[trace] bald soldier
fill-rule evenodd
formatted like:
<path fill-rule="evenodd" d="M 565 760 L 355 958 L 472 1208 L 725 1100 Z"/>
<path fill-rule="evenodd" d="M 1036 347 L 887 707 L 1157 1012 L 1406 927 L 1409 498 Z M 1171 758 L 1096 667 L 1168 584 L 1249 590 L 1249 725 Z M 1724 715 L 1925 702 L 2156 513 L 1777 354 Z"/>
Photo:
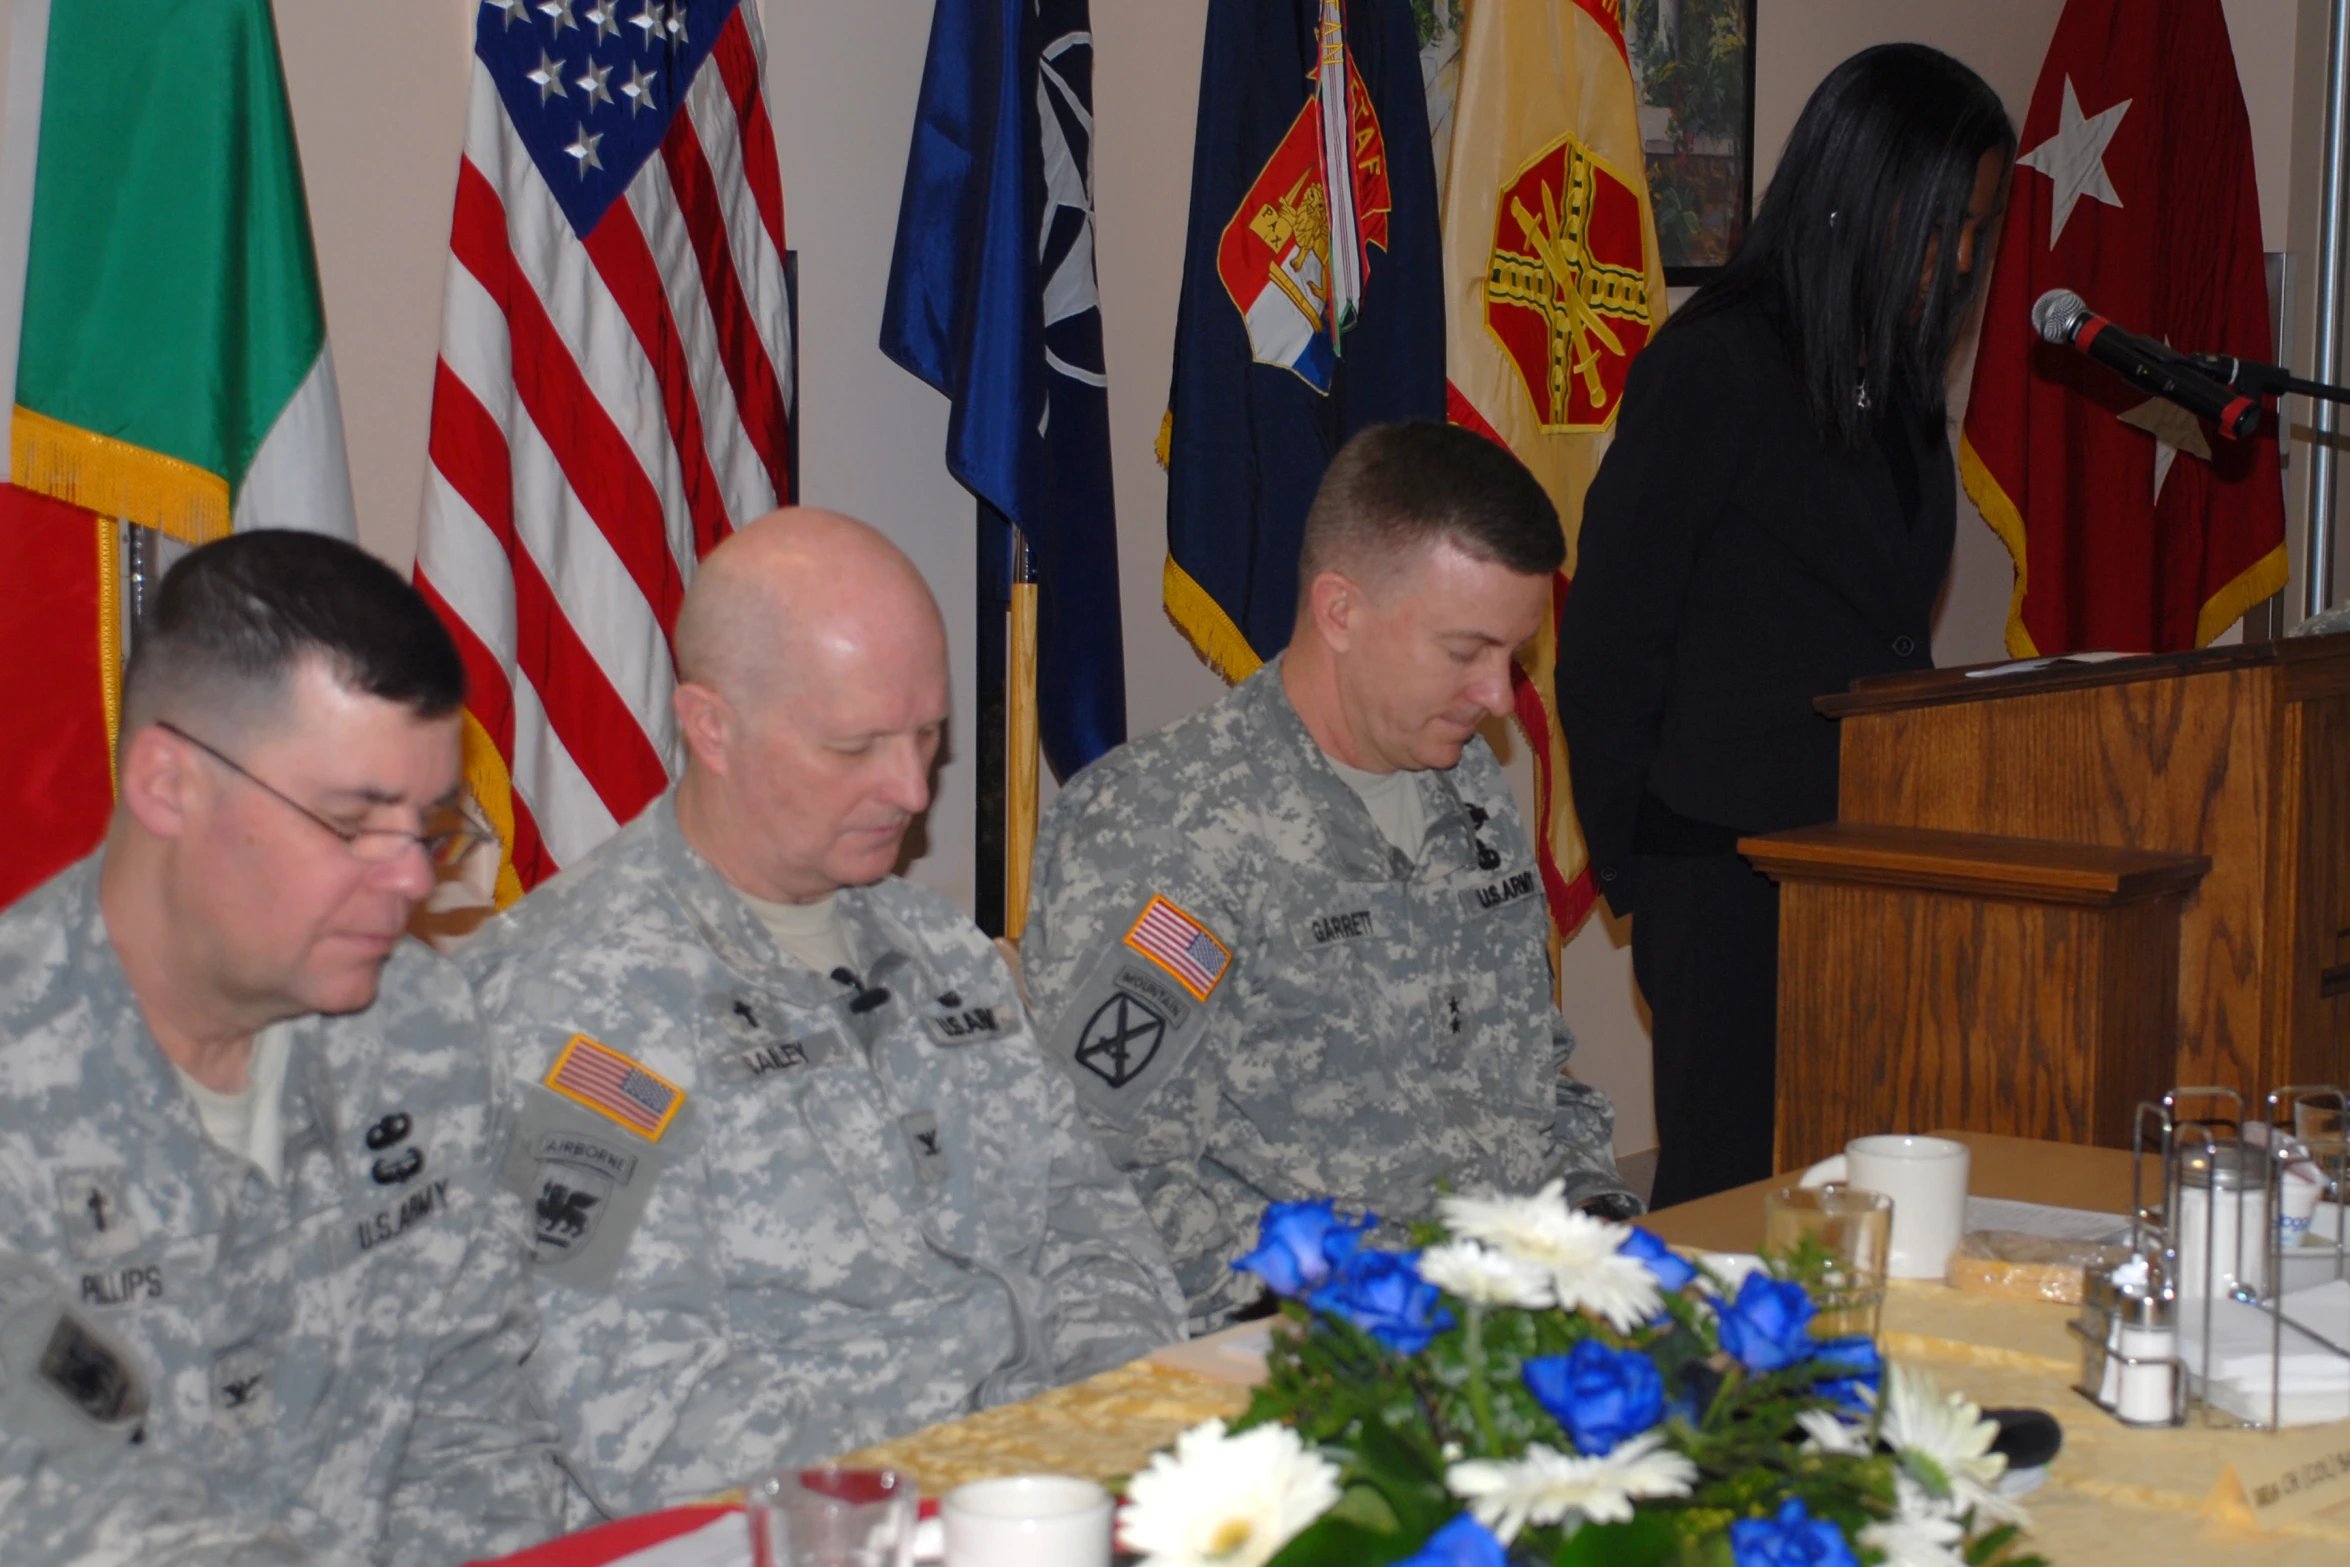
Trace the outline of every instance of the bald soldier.
<path fill-rule="evenodd" d="M 673 1504 L 1119 1364 L 1180 1336 L 1179 1298 L 1149 1220 L 1080 1121 L 1068 1081 L 1042 1057 L 1009 971 L 987 939 L 943 898 L 891 875 L 907 829 L 923 809 L 950 702 L 944 627 L 912 563 L 875 531 L 845 517 L 795 509 L 769 516 L 725 541 L 703 564 L 676 627 L 676 716 L 687 754 L 682 781 L 602 848 L 497 919 L 465 957 L 523 1101 L 507 1177 L 536 1213 L 537 1292 L 548 1323 L 533 1369 L 562 1426 L 583 1483 L 571 1523 Z"/>
<path fill-rule="evenodd" d="M 1131 1172 L 1173 1256 L 1196 1330 L 1217 1326 L 1255 1293 L 1228 1263 L 1251 1246 L 1266 1204 L 1326 1196 L 1399 1222 L 1427 1214 L 1439 1185 L 1529 1192 L 1559 1177 L 1566 1201 L 1620 1217 L 1639 1211 L 1612 1163 L 1612 1111 L 1602 1094 L 1564 1074 L 1574 1040 L 1553 1005 L 1541 879 L 1509 787 L 1476 727 L 1511 710 L 1511 658 L 1542 624 L 1563 546 L 1555 512 L 1534 478 L 1499 446 L 1449 426 L 1420 422 L 1365 430 L 1335 456 L 1305 524 L 1297 618 L 1288 650 L 1207 711 L 1113 752 L 1072 780 L 1042 825 L 1023 963 L 1043 1035 L 1117 1164 Z"/>

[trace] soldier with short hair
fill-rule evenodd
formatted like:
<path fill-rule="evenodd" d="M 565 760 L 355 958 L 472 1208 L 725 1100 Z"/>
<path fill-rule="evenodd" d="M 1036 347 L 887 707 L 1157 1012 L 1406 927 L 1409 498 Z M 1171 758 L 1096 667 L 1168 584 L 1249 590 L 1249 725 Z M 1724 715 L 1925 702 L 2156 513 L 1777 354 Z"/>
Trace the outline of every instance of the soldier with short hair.
<path fill-rule="evenodd" d="M 519 1206 L 497 1186 L 509 1102 L 486 1060 L 469 990 L 453 966 L 402 934 L 410 913 L 469 838 L 454 813 L 463 671 L 448 635 L 413 588 L 354 546 L 309 534 L 253 531 L 194 550 L 166 575 L 125 678 L 116 809 L 103 847 L 0 915 L 0 1550 L 9 1564 L 292 1562 L 439 1564 L 514 1551 L 553 1532 L 562 1483 L 552 1439 L 519 1372 L 536 1338 Z"/>
<path fill-rule="evenodd" d="M 1255 1293 L 1227 1264 L 1251 1245 L 1266 1204 L 1326 1196 L 1400 1222 L 1428 1213 L 1438 1186 L 1529 1190 L 1562 1177 L 1566 1201 L 1620 1217 L 1640 1210 L 1612 1162 L 1612 1110 L 1601 1093 L 1564 1073 L 1574 1040 L 1553 1005 L 1540 873 L 1507 783 L 1477 725 L 1511 710 L 1510 660 L 1541 624 L 1564 547 L 1554 509 L 1535 480 L 1501 447 L 1453 427 L 1416 421 L 1362 431 L 1335 456 L 1305 524 L 1296 628 L 1287 651 L 1206 711 L 1114 751 L 1077 776 L 1056 800 L 1040 832 L 1022 967 L 1045 1039 L 1118 1165 L 1131 1173 L 1175 1260 L 1196 1332 L 1219 1325 Z"/>
<path fill-rule="evenodd" d="M 508 1177 L 535 1205 L 538 1291 L 549 1329 L 533 1367 L 581 1467 L 573 1524 L 701 1498 L 762 1471 L 826 1457 L 1123 1363 L 1181 1336 L 1180 1298 L 1148 1218 L 1081 1122 L 1067 1081 L 1042 1056 L 1010 971 L 986 938 L 949 902 L 890 873 L 921 810 L 950 705 L 944 626 L 913 564 L 876 532 L 844 516 L 786 510 L 736 533 L 703 561 L 675 630 L 683 779 L 619 834 L 489 925 L 464 956 L 524 1101 Z"/>

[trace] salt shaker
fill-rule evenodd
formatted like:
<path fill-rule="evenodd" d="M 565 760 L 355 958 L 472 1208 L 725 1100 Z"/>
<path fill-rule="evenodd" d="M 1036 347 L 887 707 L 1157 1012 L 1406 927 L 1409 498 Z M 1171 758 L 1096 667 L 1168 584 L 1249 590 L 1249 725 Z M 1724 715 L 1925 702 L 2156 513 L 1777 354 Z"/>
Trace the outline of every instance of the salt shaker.
<path fill-rule="evenodd" d="M 2127 1425 L 2170 1425 L 2179 1419 L 2176 1296 L 2164 1277 L 2159 1256 L 2132 1256 L 2098 1283 L 2099 1305 L 2110 1315 L 2099 1401 Z"/>

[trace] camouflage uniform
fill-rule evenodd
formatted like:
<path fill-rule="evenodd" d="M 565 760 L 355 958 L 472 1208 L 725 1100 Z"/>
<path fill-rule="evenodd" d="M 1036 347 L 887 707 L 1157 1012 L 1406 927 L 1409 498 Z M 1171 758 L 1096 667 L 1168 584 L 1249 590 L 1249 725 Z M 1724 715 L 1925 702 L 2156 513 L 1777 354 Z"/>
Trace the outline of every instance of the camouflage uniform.
<path fill-rule="evenodd" d="M 404 943 L 385 965 L 378 1001 L 363 1013 L 298 1020 L 281 1111 L 285 1148 L 282 1184 L 212 1143 L 130 992 L 98 908 L 98 857 L 91 857 L 0 917 L 0 1445 L 0 1561 L 11 1563 L 385 1562 L 436 1566 L 514 1551 L 554 1532 L 562 1487 L 554 1435 L 518 1369 L 536 1337 L 520 1211 L 496 1183 L 511 1103 L 485 1061 L 469 992 L 452 964 Z"/>
<path fill-rule="evenodd" d="M 1523 1191 L 1563 1174 L 1570 1202 L 1625 1191 L 1611 1156 L 1612 1110 L 1601 1093 L 1562 1074 L 1574 1040 L 1552 1004 L 1539 871 L 1503 774 L 1484 741 L 1472 738 L 1455 768 L 1416 774 L 1428 824 L 1416 861 L 1395 850 L 1323 756 L 1282 689 L 1277 660 L 1204 712 L 1121 748 L 1084 771 L 1056 800 L 1039 834 L 1033 912 L 1022 943 L 1023 972 L 1049 1053 L 1068 1073 L 1115 1163 L 1131 1172 L 1172 1253 L 1198 1331 L 1218 1324 L 1256 1291 L 1226 1265 L 1251 1245 L 1265 1203 L 1325 1196 L 1399 1221 L 1428 1212 L 1436 1184 Z"/>
<path fill-rule="evenodd" d="M 1065 1079 L 1043 1061 L 1006 965 L 970 921 L 936 895 L 895 878 L 836 894 L 845 937 L 865 977 L 861 992 L 785 956 L 735 892 L 685 841 L 669 795 L 586 860 L 495 921 L 464 957 L 524 1100 L 509 1179 L 535 1203 L 545 1342 L 533 1364 L 602 1512 L 623 1513 L 676 1503 L 1122 1363 L 1180 1336 L 1181 1306 L 1163 1252 L 1131 1189 L 1083 1127 Z M 607 1066 L 620 1057 L 643 1110 L 616 1114 L 559 1093 L 573 1036 Z"/>

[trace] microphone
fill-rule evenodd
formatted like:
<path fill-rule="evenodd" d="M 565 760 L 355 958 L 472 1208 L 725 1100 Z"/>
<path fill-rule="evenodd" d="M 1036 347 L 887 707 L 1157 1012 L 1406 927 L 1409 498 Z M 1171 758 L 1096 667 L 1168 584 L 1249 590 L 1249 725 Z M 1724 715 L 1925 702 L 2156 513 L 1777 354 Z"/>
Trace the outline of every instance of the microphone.
<path fill-rule="evenodd" d="M 2074 291 L 2054 288 L 2041 296 L 2032 309 L 2032 326 L 2046 342 L 2074 348 L 2115 371 L 2143 391 L 2173 403 L 2210 422 L 2229 438 L 2242 438 L 2256 430 L 2263 410 L 2259 399 L 2238 394 L 2189 365 L 2183 357 L 2159 343 L 2128 333 L 2092 311 Z"/>

